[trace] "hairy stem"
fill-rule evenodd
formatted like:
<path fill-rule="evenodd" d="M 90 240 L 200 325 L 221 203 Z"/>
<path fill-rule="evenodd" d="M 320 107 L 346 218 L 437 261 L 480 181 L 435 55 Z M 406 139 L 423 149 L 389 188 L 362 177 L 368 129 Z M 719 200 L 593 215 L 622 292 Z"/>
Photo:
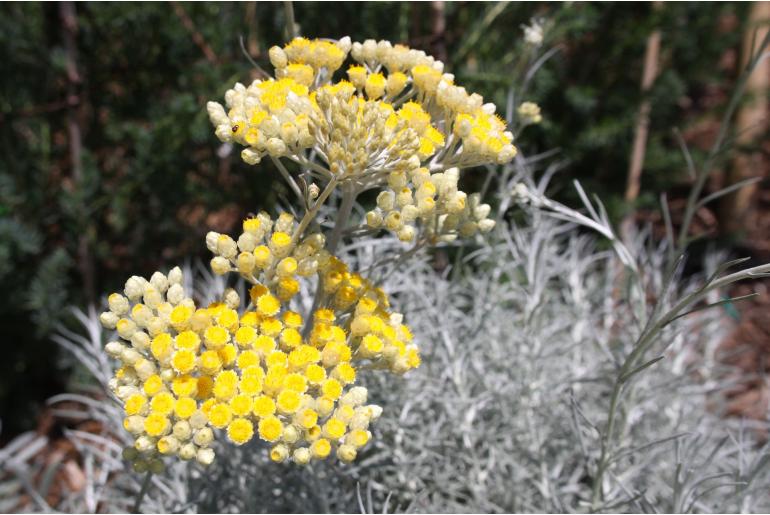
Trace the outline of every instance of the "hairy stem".
<path fill-rule="evenodd" d="M 141 488 L 136 497 L 134 504 L 132 508 L 132 513 L 141 513 L 140 509 L 143 500 L 148 490 L 151 483 L 152 473 L 151 471 L 146 472 L 146 473 L 142 483 Z"/>
<path fill-rule="evenodd" d="M 328 241 L 327 250 L 333 255 L 341 239 L 342 233 L 347 226 L 354 203 L 358 193 L 355 188 L 352 182 L 348 182 L 342 189 L 342 199 L 333 230 Z"/>

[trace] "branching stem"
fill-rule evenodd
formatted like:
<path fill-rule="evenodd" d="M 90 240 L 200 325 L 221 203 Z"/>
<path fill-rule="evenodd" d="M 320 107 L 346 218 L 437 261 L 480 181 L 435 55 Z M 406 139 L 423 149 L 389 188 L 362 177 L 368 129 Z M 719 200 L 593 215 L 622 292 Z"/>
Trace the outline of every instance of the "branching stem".
<path fill-rule="evenodd" d="M 595 477 L 593 482 L 591 507 L 594 512 L 598 509 L 601 498 L 603 476 L 611 459 L 610 453 L 622 388 L 630 378 L 628 374 L 632 371 L 645 353 L 655 343 L 655 338 L 665 326 L 671 322 L 687 307 L 703 298 L 708 292 L 742 280 L 770 274 L 770 263 L 737 272 L 711 281 L 701 288 L 679 300 L 676 304 L 640 334 L 631 352 L 627 357 L 618 371 L 613 385 L 607 419 L 606 427 L 601 440 L 601 452 Z"/>

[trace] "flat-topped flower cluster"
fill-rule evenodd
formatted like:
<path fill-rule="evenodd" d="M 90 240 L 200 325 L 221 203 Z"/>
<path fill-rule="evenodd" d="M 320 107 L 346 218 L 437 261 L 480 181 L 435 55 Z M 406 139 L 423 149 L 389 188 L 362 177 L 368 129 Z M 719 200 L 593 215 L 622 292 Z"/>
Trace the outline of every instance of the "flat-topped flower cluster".
<path fill-rule="evenodd" d="M 372 229 L 385 228 L 406 242 L 421 238 L 433 243 L 489 231 L 495 222 L 486 217 L 490 209 L 457 188 L 459 169 L 490 163 L 508 163 L 516 154 L 512 135 L 492 103 L 484 103 L 483 97 L 455 84 L 453 74 L 443 73 L 444 64 L 421 51 L 383 41 L 368 40 L 363 43 L 351 43 L 349 38 L 334 42 L 296 38 L 284 48 L 272 47 L 268 55 L 276 69 L 275 78 L 254 81 L 248 86 L 238 83 L 224 95 L 226 106 L 210 101 L 207 108 L 220 140 L 243 145 L 242 160 L 255 165 L 266 156 L 294 161 L 318 179 L 352 183 L 361 191 L 374 188 L 383 190 L 377 208 L 366 219 Z M 354 62 L 336 83 L 334 75 L 349 54 Z M 306 156 L 312 151 L 321 161 L 312 163 Z"/>

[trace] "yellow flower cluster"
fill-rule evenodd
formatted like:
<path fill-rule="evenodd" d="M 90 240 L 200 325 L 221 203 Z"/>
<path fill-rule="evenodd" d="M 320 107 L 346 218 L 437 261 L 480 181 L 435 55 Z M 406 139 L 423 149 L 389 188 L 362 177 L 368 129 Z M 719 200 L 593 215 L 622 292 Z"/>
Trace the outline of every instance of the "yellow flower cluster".
<path fill-rule="evenodd" d="M 211 268 L 218 275 L 223 275 L 231 271 L 238 271 L 248 282 L 263 285 L 274 292 L 280 302 L 288 302 L 300 291 L 300 278 L 313 276 L 318 271 L 319 263 L 329 259 L 328 253 L 323 249 L 326 240 L 322 234 L 316 233 L 306 236 L 300 241 L 299 229 L 292 215 L 288 213 L 282 213 L 274 223 L 267 213 L 262 213 L 243 222 L 243 231 L 236 241 L 226 235 L 210 232 L 206 236 L 207 248 L 216 255 L 211 261 Z"/>
<path fill-rule="evenodd" d="M 256 217 L 244 220 L 242 233 L 236 241 L 226 235 L 211 232 L 207 236 L 207 246 L 215 255 L 211 262 L 212 270 L 219 275 L 236 271 L 247 281 L 255 285 L 250 290 L 251 302 L 260 316 L 278 317 L 283 312 L 288 312 L 290 301 L 300 288 L 300 279 L 316 276 L 322 286 L 312 323 L 304 332 L 309 334 L 307 342 L 292 333 L 292 344 L 308 343 L 313 347 L 326 349 L 325 344 L 348 346 L 337 349 L 346 361 L 366 360 L 367 366 L 402 373 L 419 366 L 420 358 L 408 327 L 402 323 L 402 315 L 389 311 L 389 302 L 385 292 L 357 273 L 351 272 L 346 264 L 323 249 L 324 239 L 321 234 L 312 234 L 299 241 L 300 229 L 290 214 L 284 212 L 274 223 L 266 213 L 261 213 Z"/>
<path fill-rule="evenodd" d="M 313 112 L 313 106 L 309 97 L 308 87 L 289 77 L 277 80 L 256 81 L 247 88 L 240 84 L 227 92 L 226 99 L 230 111 L 226 112 L 220 104 L 209 102 L 207 106 L 210 118 L 217 128 L 217 136 L 223 141 L 234 141 L 247 147 L 241 154 L 245 162 L 256 165 L 265 154 L 278 157 L 296 153 L 302 149 L 311 147 L 315 141 L 309 126 L 310 118 L 309 114 Z"/>
<path fill-rule="evenodd" d="M 248 88 L 239 83 L 224 95 L 228 109 L 211 101 L 208 106 L 209 114 L 221 141 L 234 141 L 247 147 L 242 153 L 243 159 L 253 165 L 265 155 L 303 161 L 300 149 L 313 148 L 328 164 L 330 175 L 342 171 L 349 179 L 368 174 L 370 183 L 377 185 L 373 176 L 400 160 L 408 161 L 412 157 L 437 169 L 474 166 L 486 163 L 504 163 L 513 158 L 516 151 L 504 121 L 495 115 L 493 104 L 484 104 L 482 97 L 454 84 L 454 76 L 443 72 L 443 64 L 423 52 L 387 42 L 370 40 L 350 44 L 349 37 L 337 42 L 297 38 L 283 48 L 270 48 L 270 59 L 276 69 L 276 79 L 254 81 Z M 348 81 L 333 82 L 334 71 L 341 67 L 349 52 L 356 63 L 346 70 Z"/>
<path fill-rule="evenodd" d="M 479 232 L 486 233 L 494 227 L 495 221 L 489 218 L 490 208 L 489 204 L 481 204 L 479 194 L 468 195 L 458 189 L 459 172 L 457 168 L 451 168 L 443 172 L 432 173 L 425 167 L 412 170 L 408 173 L 394 172 L 388 176 L 388 187 L 377 196 L 377 207 L 366 215 L 367 226 L 374 228 L 383 227 L 395 233 L 403 241 L 411 241 L 416 233 L 415 223 L 419 221 L 424 229 L 424 235 L 431 241 L 451 241 L 458 236 L 469 237 Z"/>
<path fill-rule="evenodd" d="M 342 65 L 351 47 L 350 37 L 336 42 L 321 40 L 309 40 L 305 38 L 296 38 L 283 48 L 275 46 L 270 49 L 269 54 L 270 60 L 276 70 L 276 77 L 290 77 L 305 85 L 309 86 L 319 79 L 323 81 L 325 75 L 330 75 Z"/>
<path fill-rule="evenodd" d="M 512 143 L 513 135 L 506 130 L 505 122 L 494 114 L 494 104 L 484 104 L 483 97 L 477 94 L 468 94 L 464 88 L 454 85 L 454 76 L 443 72 L 444 64 L 423 53 L 401 45 L 392 46 L 388 41 L 367 40 L 363 44 L 353 43 L 351 56 L 361 64 L 351 67 L 358 83 L 366 86 L 372 77 L 382 76 L 376 81 L 394 85 L 388 96 L 393 98 L 405 90 L 406 85 L 411 85 L 413 89 L 405 91 L 404 98 L 413 97 L 422 108 L 435 117 L 436 126 L 443 130 L 442 136 L 447 139 L 454 134 L 449 147 L 442 155 L 435 156 L 446 161 L 447 166 L 473 166 L 489 162 L 506 163 L 515 156 L 516 150 Z M 389 71 L 386 78 L 382 73 L 383 67 Z"/>
<path fill-rule="evenodd" d="M 354 385 L 359 367 L 388 370 L 400 374 L 420 365 L 419 353 L 400 314 L 390 312 L 386 294 L 324 250 L 323 236 L 314 233 L 300 240 L 301 230 L 290 215 L 284 214 L 273 221 L 266 213 L 245 220 L 239 239 L 210 232 L 205 241 L 215 256 L 210 265 L 217 274 L 236 272 L 251 283 L 249 308 L 239 314 L 241 300 L 234 290 L 227 290 L 223 301 L 199 308 L 183 291 L 181 271 L 176 267 L 167 276 L 157 272 L 148 280 L 134 276 L 127 281 L 123 293 L 108 296 L 109 309 L 99 317 L 106 328 L 114 329 L 123 341 L 108 342 L 106 351 L 122 363 L 109 385 L 125 408 L 124 428 L 136 437 L 134 447 L 127 453 L 137 470 L 156 470 L 160 457 L 171 455 L 209 465 L 215 456 L 212 444 L 220 432 L 238 446 L 257 437 L 271 444 L 270 456 L 275 462 L 290 460 L 302 464 L 334 454 L 343 461 L 351 461 L 371 437 L 368 425 L 381 414 L 381 407 L 366 404 L 368 390 Z M 314 275 L 322 283 L 320 303 L 307 322 L 288 305 L 300 287 L 300 280 Z"/>

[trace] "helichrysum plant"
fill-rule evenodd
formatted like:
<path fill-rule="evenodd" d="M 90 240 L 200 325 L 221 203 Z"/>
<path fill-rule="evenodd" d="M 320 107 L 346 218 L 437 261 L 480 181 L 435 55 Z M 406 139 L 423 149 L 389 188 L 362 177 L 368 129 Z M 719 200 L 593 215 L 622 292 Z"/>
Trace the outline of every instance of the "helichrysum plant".
<path fill-rule="evenodd" d="M 252 166 L 269 156 L 297 197 L 299 218 L 286 211 L 274 218 L 264 211 L 243 221 L 241 234 L 234 237 L 211 232 L 205 237 L 215 275 L 236 274 L 250 286 L 246 300 L 229 288 L 219 302 L 199 306 L 185 288 L 181 269 L 128 279 L 123 293 L 111 294 L 100 322 L 122 339 L 107 344 L 106 351 L 121 363 L 109 385 L 125 410 L 124 427 L 136 440 L 124 453 L 138 471 L 161 472 L 164 455 L 210 465 L 216 456 L 211 443 L 222 438 L 240 446 L 256 437 L 270 443 L 270 459 L 303 464 L 333 456 L 350 463 L 371 438 L 370 423 L 379 417 L 383 408 L 367 403 L 368 389 L 355 385 L 359 369 L 376 369 L 402 374 L 420 365 L 420 352 L 402 315 L 391 310 L 387 293 L 370 280 L 371 274 L 353 270 L 334 253 L 345 237 L 389 231 L 405 244 L 401 259 L 423 247 L 491 231 L 490 206 L 458 189 L 461 168 L 509 162 L 516 154 L 511 134 L 491 103 L 455 84 L 453 75 L 443 72 L 443 64 L 422 52 L 384 41 L 357 43 L 296 38 L 284 47 L 272 47 L 269 54 L 276 76 L 236 85 L 225 94 L 225 106 L 211 101 L 207 110 L 221 142 L 242 146 L 241 158 Z M 349 223 L 355 198 L 366 190 L 377 190 L 376 205 L 357 226 Z M 519 111 L 531 123 L 539 122 L 538 106 L 526 104 Z M 336 221 L 330 228 L 320 216 L 338 199 Z M 303 287 L 315 292 L 310 307 L 301 305 L 298 294 Z"/>

